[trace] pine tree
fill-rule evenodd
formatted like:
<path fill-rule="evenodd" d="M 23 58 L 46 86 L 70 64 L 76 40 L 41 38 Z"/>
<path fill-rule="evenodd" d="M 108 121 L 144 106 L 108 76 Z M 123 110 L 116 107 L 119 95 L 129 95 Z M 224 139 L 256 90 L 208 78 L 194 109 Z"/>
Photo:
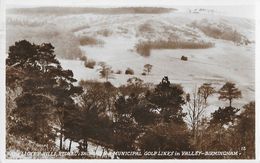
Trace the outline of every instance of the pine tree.
<path fill-rule="evenodd" d="M 229 107 L 232 107 L 232 103 L 233 99 L 237 99 L 242 97 L 241 95 L 241 91 L 237 88 L 236 87 L 234 83 L 228 82 L 226 83 L 225 83 L 221 89 L 219 91 L 220 96 L 219 97 L 220 100 L 224 100 L 224 101 L 228 100 L 229 102 Z"/>
<path fill-rule="evenodd" d="M 16 112 L 22 119 L 21 123 L 17 125 L 16 132 L 27 131 L 27 134 L 31 134 L 37 142 L 44 143 L 49 140 L 54 139 L 52 131 L 52 123 L 55 123 L 56 119 L 60 119 L 62 114 L 58 111 L 60 108 L 64 109 L 66 105 L 70 105 L 75 102 L 71 99 L 73 95 L 81 93 L 82 89 L 71 84 L 76 81 L 73 77 L 72 71 L 68 70 L 63 70 L 59 62 L 54 54 L 54 47 L 49 43 L 44 43 L 40 45 L 32 44 L 25 40 L 17 42 L 12 46 L 10 46 L 7 61 L 7 66 L 11 68 L 22 69 L 24 76 L 21 83 L 22 93 L 16 100 L 17 105 Z M 47 134 L 43 138 L 42 133 Z M 18 128 L 23 125 L 25 128 Z"/>
<path fill-rule="evenodd" d="M 182 105 L 186 103 L 183 97 L 184 92 L 182 87 L 179 85 L 175 84 L 171 84 L 168 78 L 169 77 L 164 77 L 161 82 L 161 83 L 157 85 L 155 89 L 152 91 L 147 93 L 147 100 L 156 105 L 157 105 L 160 110 L 160 115 L 162 116 L 162 120 L 166 122 L 174 121 L 177 123 L 184 123 L 183 118 L 186 114 L 182 112 Z"/>
<path fill-rule="evenodd" d="M 229 122 L 234 122 L 235 118 L 236 118 L 236 114 L 239 110 L 239 109 L 232 107 L 228 106 L 230 107 L 225 107 L 223 108 L 219 107 L 219 109 L 212 113 L 212 118 L 210 122 L 212 124 L 220 125 L 221 127 L 226 124 L 227 126 Z"/>

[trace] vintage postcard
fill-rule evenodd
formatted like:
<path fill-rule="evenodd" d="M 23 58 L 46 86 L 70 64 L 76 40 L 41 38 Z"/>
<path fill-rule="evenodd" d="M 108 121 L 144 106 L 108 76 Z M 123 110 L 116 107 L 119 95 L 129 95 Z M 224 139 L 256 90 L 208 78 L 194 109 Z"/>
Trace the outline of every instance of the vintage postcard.
<path fill-rule="evenodd" d="M 256 160 L 255 67 L 255 29 L 255 7 L 253 3 L 241 4 L 235 1 L 231 4 L 202 2 L 198 4 L 193 0 L 184 4 L 169 0 L 155 1 L 99 0 L 95 1 L 73 0 L 42 1 L 24 0 L 5 1 L 5 40 L 4 44 L 5 76 L 5 159 L 167 159 L 239 159 Z"/>

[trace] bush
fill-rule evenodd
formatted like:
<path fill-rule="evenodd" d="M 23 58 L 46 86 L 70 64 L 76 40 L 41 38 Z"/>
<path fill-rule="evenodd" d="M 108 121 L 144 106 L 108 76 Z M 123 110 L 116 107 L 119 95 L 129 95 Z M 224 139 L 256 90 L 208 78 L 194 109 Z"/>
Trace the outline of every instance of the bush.
<path fill-rule="evenodd" d="M 93 69 L 96 64 L 97 63 L 93 60 L 87 60 L 89 61 L 85 61 L 85 67 Z"/>
<path fill-rule="evenodd" d="M 112 31 L 108 30 L 109 29 L 106 29 L 102 30 L 96 32 L 98 33 L 96 34 L 101 35 L 105 37 L 110 37 L 108 36 L 112 35 Z"/>
<path fill-rule="evenodd" d="M 206 24 L 202 24 L 194 22 L 192 25 L 196 27 L 201 30 L 204 34 L 210 37 L 217 39 L 221 39 L 234 42 L 235 43 L 245 43 L 247 39 L 247 38 L 237 31 L 232 27 L 225 24 L 209 24 L 211 23 Z"/>
<path fill-rule="evenodd" d="M 101 40 L 99 40 L 93 37 L 85 36 L 79 38 L 80 45 L 84 46 L 85 45 L 93 45 L 91 46 L 96 45 L 102 45 L 105 43 Z"/>
<path fill-rule="evenodd" d="M 150 51 L 151 47 L 149 43 L 150 42 L 140 42 L 135 46 L 136 48 L 136 52 L 142 55 L 143 56 L 150 56 Z"/>
<path fill-rule="evenodd" d="M 85 61 L 86 62 L 87 61 L 87 57 L 85 56 L 81 56 L 80 59 L 81 61 Z"/>
<path fill-rule="evenodd" d="M 134 71 L 130 68 L 127 68 L 125 72 L 126 75 L 134 75 Z"/>
<path fill-rule="evenodd" d="M 188 60 L 188 57 L 184 56 L 183 57 L 182 55 L 181 60 L 186 61 Z"/>
<path fill-rule="evenodd" d="M 140 25 L 138 29 L 140 33 L 150 33 L 154 32 L 154 30 L 151 25 L 151 24 L 146 23 L 141 25 Z"/>
<path fill-rule="evenodd" d="M 144 71 L 141 75 L 145 76 L 146 74 Z"/>
<path fill-rule="evenodd" d="M 120 70 L 116 71 L 115 75 L 116 74 L 122 74 L 122 72 L 123 71 Z"/>
<path fill-rule="evenodd" d="M 149 56 L 150 54 L 150 50 L 153 49 L 204 49 L 214 47 L 214 44 L 210 42 L 198 41 L 190 41 L 172 40 L 166 40 L 168 41 L 162 40 L 158 40 L 154 41 L 142 41 L 137 44 L 136 43 L 135 49 L 136 47 L 136 52 L 143 56 Z"/>

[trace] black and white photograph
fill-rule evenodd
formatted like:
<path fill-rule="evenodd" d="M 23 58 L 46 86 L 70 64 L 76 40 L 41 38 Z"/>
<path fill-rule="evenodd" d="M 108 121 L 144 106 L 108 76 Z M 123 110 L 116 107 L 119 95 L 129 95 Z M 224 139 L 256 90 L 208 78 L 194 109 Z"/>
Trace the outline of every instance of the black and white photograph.
<path fill-rule="evenodd" d="M 97 0 L 75 0 L 40 1 L 36 0 L 12 0 L 5 3 L 5 52 L 1 54 L 4 61 L 5 85 L 3 92 L 5 96 L 5 150 L 4 159 L 11 159 L 142 159 L 149 160 L 153 159 L 196 160 L 200 159 L 215 160 L 256 160 L 256 153 L 255 72 L 256 22 L 254 5 L 227 4 L 223 3 L 217 5 L 209 3 L 197 4 L 193 1 L 185 4 L 179 4 L 170 0 L 155 1 Z"/>

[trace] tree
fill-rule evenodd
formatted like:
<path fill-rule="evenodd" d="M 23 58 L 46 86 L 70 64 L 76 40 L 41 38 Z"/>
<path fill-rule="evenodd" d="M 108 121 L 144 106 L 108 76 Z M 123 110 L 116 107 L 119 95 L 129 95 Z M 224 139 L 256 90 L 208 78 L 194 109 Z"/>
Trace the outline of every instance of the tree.
<path fill-rule="evenodd" d="M 207 132 L 206 137 L 208 139 L 208 143 L 205 149 L 210 150 L 226 150 L 230 149 L 229 141 L 230 142 L 232 141 L 230 140 L 229 139 L 229 132 L 234 124 L 237 117 L 236 113 L 240 110 L 239 109 L 232 107 L 228 106 L 228 107 L 221 108 L 220 106 L 218 110 L 217 110 L 211 114 L 212 117 L 206 131 Z M 218 156 L 220 157 L 215 157 L 218 158 L 223 158 L 223 156 Z M 225 124 L 225 128 L 224 126 Z"/>
<path fill-rule="evenodd" d="M 100 74 L 101 79 L 102 78 L 106 78 L 105 79 L 107 83 L 108 79 L 113 77 L 113 72 L 111 67 L 109 66 L 104 62 L 100 62 L 99 64 L 100 68 L 98 70 Z"/>
<path fill-rule="evenodd" d="M 144 67 L 144 71 L 143 69 L 144 73 L 145 73 L 149 75 L 151 71 L 153 66 L 150 64 L 145 64 Z"/>
<path fill-rule="evenodd" d="M 233 99 L 237 99 L 242 97 L 241 95 L 241 91 L 237 88 L 236 87 L 234 83 L 228 82 L 226 83 L 225 83 L 221 89 L 219 91 L 220 96 L 219 97 L 220 100 L 224 100 L 224 101 L 228 100 L 229 102 L 229 107 L 232 107 L 232 103 Z"/>
<path fill-rule="evenodd" d="M 203 85 L 199 87 L 198 92 L 198 94 L 204 98 L 204 102 L 206 105 L 208 97 L 214 94 L 215 92 L 214 88 L 212 87 L 210 83 L 203 83 Z"/>
<path fill-rule="evenodd" d="M 119 96 L 117 100 L 115 102 L 115 120 L 113 125 L 114 135 L 114 147 L 116 151 L 121 150 L 125 151 L 130 150 L 135 150 L 135 141 L 140 133 L 140 127 L 135 121 L 133 115 L 133 109 L 138 105 L 139 101 L 139 100 L 136 95 L 132 96 L 130 95 L 129 97 L 123 96 Z"/>
<path fill-rule="evenodd" d="M 36 45 L 32 44 L 29 42 L 25 40 L 21 40 L 23 41 L 15 42 L 15 45 L 13 45 L 9 47 L 8 58 L 6 59 L 6 63 L 8 66 L 25 68 L 34 66 L 33 64 L 35 60 L 35 56 L 36 57 L 38 52 L 37 51 Z"/>
<path fill-rule="evenodd" d="M 214 125 L 217 124 L 215 125 L 220 125 L 221 127 L 226 124 L 227 126 L 229 123 L 230 122 L 234 122 L 235 118 L 236 118 L 236 114 L 239 110 L 239 109 L 232 107 L 228 106 L 230 107 L 225 107 L 223 108 L 219 107 L 219 109 L 212 113 L 212 120 L 211 118 L 210 123 Z"/>
<path fill-rule="evenodd" d="M 148 126 L 147 131 L 140 136 L 137 142 L 139 147 L 142 151 L 186 151 L 191 150 L 191 148 L 189 142 L 189 136 L 188 131 L 186 126 L 177 124 L 175 123 L 157 123 L 159 124 Z M 171 156 L 162 156 L 159 155 L 155 156 L 143 156 L 153 160 L 155 158 L 160 159 L 165 158 L 163 159 L 176 158 L 185 158 L 185 156 L 177 156 L 177 157 L 173 155 Z"/>
<path fill-rule="evenodd" d="M 186 103 L 185 102 L 184 97 L 183 99 L 184 93 L 183 88 L 179 85 L 175 84 L 171 84 L 167 76 L 166 76 L 162 79 L 161 83 L 156 86 L 154 90 L 150 91 L 147 92 L 146 96 L 148 100 L 149 101 L 154 104 L 158 106 L 157 107 L 164 122 L 168 122 L 173 121 L 177 123 L 184 123 L 183 118 L 186 114 L 182 112 L 182 105 Z"/>
<path fill-rule="evenodd" d="M 201 92 L 196 90 L 196 88 L 192 94 L 193 95 L 188 94 L 186 95 L 187 109 L 187 116 L 185 117 L 188 124 L 191 128 L 192 132 L 193 142 L 195 145 L 196 146 L 198 134 L 199 127 L 203 117 L 204 117 L 204 113 L 207 106 L 206 102 L 204 98 L 203 94 L 199 93 Z"/>
<path fill-rule="evenodd" d="M 74 135 L 74 139 L 79 142 L 79 140 L 83 140 L 82 149 L 87 151 L 88 142 L 90 139 L 95 141 L 97 144 L 101 144 L 105 147 L 113 145 L 113 121 L 114 117 L 112 114 L 114 111 L 114 102 L 117 94 L 117 90 L 112 84 L 108 82 L 104 83 L 93 81 L 80 81 L 80 85 L 83 87 L 84 93 L 80 96 L 79 101 L 80 109 L 78 117 L 80 119 L 75 118 L 71 120 L 73 120 L 74 126 L 70 125 L 71 129 L 70 128 L 71 133 L 67 133 L 72 135 Z M 78 131 L 75 135 L 73 132 Z M 70 137 L 70 135 L 67 136 Z"/>
<path fill-rule="evenodd" d="M 243 153 L 243 158 L 250 159 L 254 158 L 255 156 L 255 102 L 251 102 L 243 106 L 243 110 L 244 109 L 238 117 L 238 121 L 236 126 L 234 127 L 236 128 L 235 133 L 238 137 L 236 140 L 236 142 L 240 148 L 244 148 Z"/>
<path fill-rule="evenodd" d="M 15 99 L 17 106 L 15 110 L 15 114 L 20 117 L 20 121 L 14 129 L 17 134 L 21 131 L 21 133 L 29 135 L 38 143 L 45 143 L 50 140 L 54 140 L 53 133 L 53 127 L 58 118 L 62 122 L 60 131 L 61 135 L 63 131 L 62 126 L 64 120 L 62 115 L 66 107 L 74 104 L 74 100 L 71 98 L 76 94 L 81 93 L 81 88 L 73 85 L 76 81 L 73 77 L 72 71 L 68 70 L 63 70 L 54 53 L 54 47 L 49 43 L 44 43 L 40 45 L 32 44 L 25 40 L 17 42 L 9 48 L 8 57 L 6 61 L 8 67 L 18 69 L 16 72 L 23 71 L 23 79 L 19 78 L 21 84 L 22 92 L 20 96 Z M 15 72 L 13 75 L 17 75 Z"/>
<path fill-rule="evenodd" d="M 136 77 L 132 77 L 127 80 L 127 84 L 122 86 L 119 88 L 121 93 L 124 95 L 127 95 L 134 94 L 138 96 L 144 96 L 146 90 L 148 90 L 146 83 L 145 85 L 142 79 Z"/>

